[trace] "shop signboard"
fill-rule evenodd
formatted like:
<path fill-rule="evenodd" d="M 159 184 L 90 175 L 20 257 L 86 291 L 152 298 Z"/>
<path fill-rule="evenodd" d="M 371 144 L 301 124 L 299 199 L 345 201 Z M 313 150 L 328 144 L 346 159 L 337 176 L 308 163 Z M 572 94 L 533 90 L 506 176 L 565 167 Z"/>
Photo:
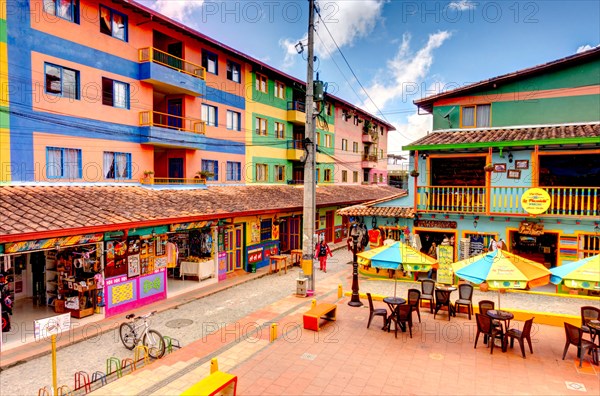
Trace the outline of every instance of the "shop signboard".
<path fill-rule="evenodd" d="M 439 245 L 438 248 L 438 260 L 439 266 L 437 272 L 437 282 L 444 284 L 453 284 L 453 269 L 452 271 L 453 253 L 454 253 L 453 246 L 445 245 Z"/>
<path fill-rule="evenodd" d="M 259 262 L 263 260 L 263 248 L 261 247 L 259 248 L 253 249 L 249 249 L 248 252 L 248 263 L 254 263 Z"/>
<path fill-rule="evenodd" d="M 227 252 L 219 252 L 218 255 L 218 280 L 221 281 L 226 279 L 227 273 Z"/>
<path fill-rule="evenodd" d="M 550 196 L 544 189 L 538 188 L 532 188 L 527 190 L 522 194 L 521 199 L 521 205 L 524 210 L 528 213 L 533 214 L 541 214 L 547 211 L 550 206 L 552 201 Z"/>
<path fill-rule="evenodd" d="M 68 332 L 70 329 L 70 320 L 71 316 L 70 312 L 65 314 L 58 315 L 51 317 L 35 320 L 34 321 L 34 337 L 36 341 L 46 339 L 53 335 L 59 335 L 63 332 Z"/>
<path fill-rule="evenodd" d="M 212 225 L 212 221 L 196 221 L 198 222 L 193 222 L 174 224 L 170 226 L 170 231 L 173 232 L 183 231 L 193 229 L 197 229 L 207 227 L 211 225 Z"/>
<path fill-rule="evenodd" d="M 80 235 L 75 236 L 51 238 L 45 239 L 20 242 L 7 243 L 5 246 L 5 254 L 23 252 L 35 250 L 53 249 L 53 248 L 95 243 L 100 242 L 104 239 L 104 233 L 98 233 L 94 234 Z"/>

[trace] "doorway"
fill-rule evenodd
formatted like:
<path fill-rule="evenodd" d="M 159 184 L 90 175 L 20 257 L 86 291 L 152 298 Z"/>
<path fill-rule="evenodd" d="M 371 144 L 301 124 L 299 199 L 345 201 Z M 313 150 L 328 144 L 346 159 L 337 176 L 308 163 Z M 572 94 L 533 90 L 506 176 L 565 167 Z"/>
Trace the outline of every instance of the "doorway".
<path fill-rule="evenodd" d="M 178 179 L 183 178 L 183 158 L 169 158 L 168 165 L 169 163 L 168 177 Z"/>
<path fill-rule="evenodd" d="M 326 219 L 325 238 L 326 242 L 334 242 L 334 211 L 327 211 L 326 214 Z"/>
<path fill-rule="evenodd" d="M 176 99 L 167 99 L 167 113 L 169 114 L 168 119 L 168 124 L 169 128 L 178 129 L 182 128 L 182 118 L 183 113 L 182 108 L 182 101 L 181 97 Z"/>
<path fill-rule="evenodd" d="M 452 247 L 453 253 L 453 257 L 455 260 L 457 256 L 456 253 L 456 231 L 439 231 L 419 230 L 415 230 L 415 232 L 420 238 L 422 247 L 420 251 L 423 253 L 436 258 L 437 260 L 437 251 L 434 256 L 432 248 L 439 246 L 446 240 Z M 435 242 L 435 246 L 433 245 Z"/>
<path fill-rule="evenodd" d="M 227 257 L 227 273 L 231 273 L 235 270 L 243 268 L 242 250 L 243 240 L 243 229 L 242 225 L 237 225 L 233 226 L 226 227 L 224 238 L 224 247 Z"/>
<path fill-rule="evenodd" d="M 545 232 L 541 235 L 535 236 L 522 234 L 517 231 L 509 231 L 509 243 L 511 247 L 511 252 L 522 257 L 539 263 L 549 268 L 556 267 L 558 259 L 558 233 L 549 232 Z"/>

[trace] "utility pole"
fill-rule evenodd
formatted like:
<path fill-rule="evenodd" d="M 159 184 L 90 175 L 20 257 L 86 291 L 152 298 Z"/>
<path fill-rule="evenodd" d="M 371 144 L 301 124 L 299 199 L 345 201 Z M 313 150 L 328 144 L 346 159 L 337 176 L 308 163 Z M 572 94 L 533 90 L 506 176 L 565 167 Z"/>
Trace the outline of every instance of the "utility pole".
<path fill-rule="evenodd" d="M 315 121 L 313 113 L 314 93 L 313 87 L 314 63 L 314 13 L 315 5 L 314 0 L 309 0 L 308 44 L 308 56 L 305 109 L 306 116 L 305 137 L 305 145 L 306 157 L 304 169 L 303 234 L 303 270 L 307 271 L 310 267 L 310 286 L 309 290 L 315 291 L 315 279 L 313 258 L 315 253 L 315 239 L 316 183 L 315 179 L 316 167 L 316 146 L 318 142 L 315 142 Z"/>

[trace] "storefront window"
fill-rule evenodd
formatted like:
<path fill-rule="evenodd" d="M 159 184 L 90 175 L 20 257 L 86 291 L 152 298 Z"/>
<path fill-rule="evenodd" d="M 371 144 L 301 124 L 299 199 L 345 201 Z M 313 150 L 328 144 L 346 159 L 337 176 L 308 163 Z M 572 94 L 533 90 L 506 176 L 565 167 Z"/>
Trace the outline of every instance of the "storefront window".
<path fill-rule="evenodd" d="M 260 234 L 261 232 L 261 242 L 263 241 L 270 240 L 272 237 L 272 219 L 266 219 L 261 221 L 261 229 Z"/>

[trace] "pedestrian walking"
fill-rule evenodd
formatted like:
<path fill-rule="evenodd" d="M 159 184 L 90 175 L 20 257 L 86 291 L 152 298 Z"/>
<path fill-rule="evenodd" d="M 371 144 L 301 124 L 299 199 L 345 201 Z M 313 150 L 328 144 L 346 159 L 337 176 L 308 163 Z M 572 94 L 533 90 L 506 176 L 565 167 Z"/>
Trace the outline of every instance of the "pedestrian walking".
<path fill-rule="evenodd" d="M 328 245 L 323 238 L 316 246 L 315 255 L 319 260 L 320 270 L 326 273 L 327 256 L 333 257 L 331 250 Z"/>

